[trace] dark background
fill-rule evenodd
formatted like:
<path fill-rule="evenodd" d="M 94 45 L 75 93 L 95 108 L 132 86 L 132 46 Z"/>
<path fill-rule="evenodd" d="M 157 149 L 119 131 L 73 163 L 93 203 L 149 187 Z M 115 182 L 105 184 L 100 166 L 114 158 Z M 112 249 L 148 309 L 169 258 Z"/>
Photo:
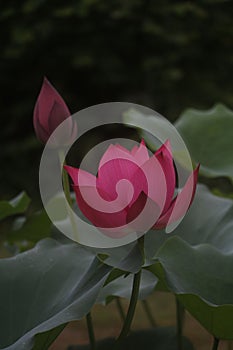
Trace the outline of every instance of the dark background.
<path fill-rule="evenodd" d="M 123 101 L 139 103 L 151 107 L 174 121 L 186 107 L 209 108 L 216 102 L 221 102 L 233 108 L 233 2 L 228 0 L 184 1 L 115 0 L 107 1 L 98 0 L 60 1 L 30 0 L 0 2 L 0 28 L 1 62 L 0 66 L 1 120 L 1 151 L 0 196 L 6 199 L 25 188 L 31 197 L 38 195 L 38 169 L 42 146 L 35 137 L 32 125 L 33 108 L 45 74 L 61 94 L 72 112 L 97 103 L 113 101 Z"/>

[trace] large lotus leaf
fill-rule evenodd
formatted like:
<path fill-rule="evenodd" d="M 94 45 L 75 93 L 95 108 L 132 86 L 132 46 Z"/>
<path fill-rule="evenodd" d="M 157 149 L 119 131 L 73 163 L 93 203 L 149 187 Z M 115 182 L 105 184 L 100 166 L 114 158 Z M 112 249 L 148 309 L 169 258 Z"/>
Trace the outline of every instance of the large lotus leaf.
<path fill-rule="evenodd" d="M 9 216 L 20 214 L 26 211 L 30 202 L 30 200 L 26 193 L 25 192 L 21 192 L 21 193 L 11 200 L 9 201 L 0 201 L 0 220 L 1 220 Z"/>
<path fill-rule="evenodd" d="M 167 284 L 168 288 L 177 295 L 179 300 L 192 315 L 211 333 L 216 337 L 220 339 L 233 339 L 233 254 L 225 254 L 210 245 L 204 244 L 194 247 L 191 246 L 178 237 L 173 237 L 166 242 L 157 253 L 156 256 L 159 262 L 150 268 L 163 282 Z"/>
<path fill-rule="evenodd" d="M 132 289 L 133 281 L 133 274 L 129 274 L 126 276 L 120 276 L 119 278 L 115 279 L 106 285 L 104 287 L 101 291 L 99 296 L 97 300 L 100 303 L 106 303 L 111 300 L 113 296 L 122 297 L 128 299 L 130 299 Z M 139 299 L 143 300 L 144 299 L 153 292 L 157 283 L 158 279 L 149 271 L 143 269 L 142 272 L 140 286 L 139 295 Z"/>
<path fill-rule="evenodd" d="M 184 112 L 178 120 L 175 125 L 183 138 L 190 152 L 193 159 L 197 162 L 201 164 L 201 172 L 208 176 L 227 176 L 233 179 L 233 111 L 220 104 L 216 104 L 211 110 L 201 111 L 193 109 L 189 109 Z"/>
<path fill-rule="evenodd" d="M 197 245 L 202 243 L 206 243 L 210 244 L 225 254 L 233 254 L 233 200 L 222 198 L 212 194 L 204 185 L 198 185 L 195 197 L 194 202 L 183 220 L 175 230 L 171 233 L 167 234 L 163 231 L 155 231 L 155 230 L 148 232 L 145 236 L 145 246 L 147 259 L 149 264 L 151 259 L 161 245 L 168 239 L 173 236 L 179 236 L 190 244 L 193 245 Z"/>
<path fill-rule="evenodd" d="M 103 255 L 104 259 L 104 263 L 115 268 L 128 272 L 134 273 L 138 272 L 143 264 L 143 257 L 141 253 L 141 250 L 138 243 L 136 242 L 137 243 L 133 243 L 119 247 L 114 248 L 100 249 L 96 249 L 93 251 L 100 253 L 99 258 Z"/>
<path fill-rule="evenodd" d="M 45 350 L 49 349 L 49 347 L 63 330 L 66 326 L 68 324 L 64 324 L 45 332 L 37 334 L 35 337 L 34 343 L 33 350 L 41 350 L 41 349 Z"/>
<path fill-rule="evenodd" d="M 142 350 L 140 349 L 149 350 L 177 350 L 177 345 L 176 332 L 175 328 L 169 327 L 159 327 L 152 330 L 145 330 L 133 332 L 127 337 L 121 341 L 119 345 L 119 349 L 124 350 Z M 114 349 L 114 339 L 108 338 L 97 342 L 96 350 L 110 350 Z M 193 350 L 193 347 L 189 340 L 183 337 L 183 350 Z M 90 350 L 89 345 L 84 345 L 82 346 L 70 346 L 67 350 Z"/>
<path fill-rule="evenodd" d="M 114 248 L 97 248 L 89 247 L 88 249 L 92 251 L 96 255 L 97 255 L 99 259 L 107 265 L 123 271 L 133 273 L 137 273 L 140 269 L 144 262 L 143 257 L 141 253 L 141 250 L 137 242 L 135 242 L 122 246 Z M 74 242 L 62 234 L 56 232 L 56 236 L 58 236 L 61 241 L 65 243 Z"/>
<path fill-rule="evenodd" d="M 62 325 L 72 320 L 81 319 L 84 315 L 88 313 L 94 303 L 110 269 L 108 266 L 102 264 L 91 251 L 85 249 L 77 244 L 61 244 L 52 239 L 45 239 L 37 244 L 33 249 L 14 257 L 0 260 L 0 279 L 1 283 L 0 294 L 0 327 L 1 331 L 0 344 L 0 349 L 9 350 L 23 350 L 32 349 L 34 342 L 34 336 L 39 333 L 43 333 Z"/>

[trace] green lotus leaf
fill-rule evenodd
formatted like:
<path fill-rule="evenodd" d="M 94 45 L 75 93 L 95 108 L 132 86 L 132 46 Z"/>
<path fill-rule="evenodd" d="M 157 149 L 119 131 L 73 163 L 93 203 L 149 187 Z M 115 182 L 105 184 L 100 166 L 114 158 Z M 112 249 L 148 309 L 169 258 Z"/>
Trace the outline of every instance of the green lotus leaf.
<path fill-rule="evenodd" d="M 159 135 L 160 141 L 164 143 L 167 139 L 171 140 L 175 132 L 175 128 L 177 129 L 190 152 L 192 159 L 197 163 L 201 163 L 200 172 L 204 175 L 213 177 L 222 176 L 226 176 L 233 179 L 233 111 L 221 104 L 217 104 L 212 109 L 204 111 L 189 109 L 185 111 L 176 122 L 173 130 L 173 125 L 168 129 L 166 120 L 155 115 L 146 115 L 137 110 L 130 110 L 123 114 L 123 122 L 127 125 L 133 127 L 138 128 L 141 138 L 142 136 L 152 151 L 154 151 L 161 145 L 153 135 Z M 175 158 L 181 165 L 185 166 L 183 154 L 177 150 L 174 153 Z"/>
<path fill-rule="evenodd" d="M 145 246 L 147 261 L 148 265 L 150 263 L 151 259 L 162 244 L 172 236 L 178 236 L 193 246 L 204 243 L 207 243 L 213 246 L 217 249 L 225 254 L 233 254 L 233 200 L 219 197 L 211 193 L 205 185 L 198 185 L 193 204 L 180 224 L 172 233 L 167 234 L 163 231 L 158 231 L 152 230 L 145 235 Z"/>
<path fill-rule="evenodd" d="M 80 319 L 88 313 L 95 302 L 99 292 L 111 268 L 101 263 L 92 252 L 84 248 L 77 244 L 61 244 L 54 240 L 49 238 L 39 242 L 33 249 L 10 258 L 0 260 L 0 278 L 1 282 L 0 295 L 0 327 L 1 331 L 0 344 L 0 349 L 9 350 L 27 350 L 31 349 L 43 340 L 42 344 L 49 344 L 50 333 L 45 333 L 56 328 L 53 332 L 58 333 L 67 322 L 74 320 Z M 43 350 L 48 349 L 44 345 Z M 35 336 L 37 335 L 35 344 Z"/>
<path fill-rule="evenodd" d="M 205 175 L 213 177 L 220 176 L 227 176 L 233 180 L 233 111 L 221 104 L 217 104 L 212 109 L 204 111 L 189 109 L 184 112 L 177 121 L 175 125 L 183 138 L 189 150 L 194 161 L 201 164 L 200 172 Z"/>
<path fill-rule="evenodd" d="M 134 273 L 138 272 L 143 264 L 143 257 L 140 249 L 139 244 L 134 242 L 120 247 L 112 248 L 101 249 L 99 248 L 94 250 L 94 251 L 99 253 L 99 257 L 103 256 L 104 258 L 103 260 L 105 264 L 121 270 L 124 271 Z"/>
<path fill-rule="evenodd" d="M 212 334 L 217 338 L 222 339 L 233 339 L 233 327 L 232 329 L 233 320 L 233 254 L 226 254 L 207 244 L 203 244 L 193 247 L 179 237 L 173 237 L 168 240 L 159 250 L 156 255 L 156 259 L 160 262 L 149 268 L 167 285 L 169 290 L 176 294 L 179 300 L 190 313 Z"/>

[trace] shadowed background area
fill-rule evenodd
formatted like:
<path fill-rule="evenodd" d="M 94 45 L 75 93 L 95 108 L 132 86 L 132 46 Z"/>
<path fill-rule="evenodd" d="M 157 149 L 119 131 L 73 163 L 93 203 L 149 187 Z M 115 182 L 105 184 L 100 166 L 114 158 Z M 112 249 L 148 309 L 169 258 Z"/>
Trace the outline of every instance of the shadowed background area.
<path fill-rule="evenodd" d="M 1 184 L 0 195 L 8 198 L 25 188 L 30 196 L 38 195 L 38 168 L 42 147 L 36 139 L 33 131 L 32 122 L 33 108 L 45 74 L 63 97 L 72 113 L 94 104 L 112 101 L 126 101 L 142 104 L 157 110 L 173 122 L 186 107 L 209 108 L 218 101 L 224 103 L 229 107 L 233 107 L 233 25 L 232 14 L 233 6 L 231 1 L 206 0 L 195 3 L 188 1 L 115 0 L 108 2 L 97 0 L 63 1 L 23 0 L 19 1 L 1 2 L 0 16 L 1 58 L 0 72 L 1 106 L 1 148 L 0 161 L 2 165 L 0 179 Z"/>

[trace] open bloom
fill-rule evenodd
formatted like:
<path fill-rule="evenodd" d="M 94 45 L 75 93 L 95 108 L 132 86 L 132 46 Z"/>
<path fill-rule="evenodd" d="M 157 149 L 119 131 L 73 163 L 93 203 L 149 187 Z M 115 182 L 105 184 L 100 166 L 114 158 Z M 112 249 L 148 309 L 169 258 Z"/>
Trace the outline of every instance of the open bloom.
<path fill-rule="evenodd" d="M 97 177 L 83 170 L 68 166 L 64 166 L 72 179 L 77 202 L 80 209 L 89 221 L 107 235 L 116 238 L 120 238 L 131 232 L 147 232 L 150 228 L 159 229 L 165 228 L 169 224 L 176 222 L 183 217 L 191 204 L 195 193 L 198 173 L 198 168 L 190 175 L 182 190 L 175 196 L 176 176 L 171 149 L 169 141 L 164 144 L 150 157 L 143 140 L 139 146 L 136 146 L 130 151 L 119 145 L 110 145 L 100 160 Z"/>
<path fill-rule="evenodd" d="M 45 76 L 37 101 L 35 105 L 33 116 L 33 121 L 34 127 L 37 137 L 42 143 L 46 143 L 53 132 L 65 119 L 69 118 L 69 124 L 68 128 L 66 127 L 64 131 L 59 134 L 59 142 L 64 144 L 69 143 L 73 140 L 76 135 L 77 131 L 77 126 L 70 116 L 71 114 L 67 106 L 62 98 L 56 90 L 51 84 Z"/>

